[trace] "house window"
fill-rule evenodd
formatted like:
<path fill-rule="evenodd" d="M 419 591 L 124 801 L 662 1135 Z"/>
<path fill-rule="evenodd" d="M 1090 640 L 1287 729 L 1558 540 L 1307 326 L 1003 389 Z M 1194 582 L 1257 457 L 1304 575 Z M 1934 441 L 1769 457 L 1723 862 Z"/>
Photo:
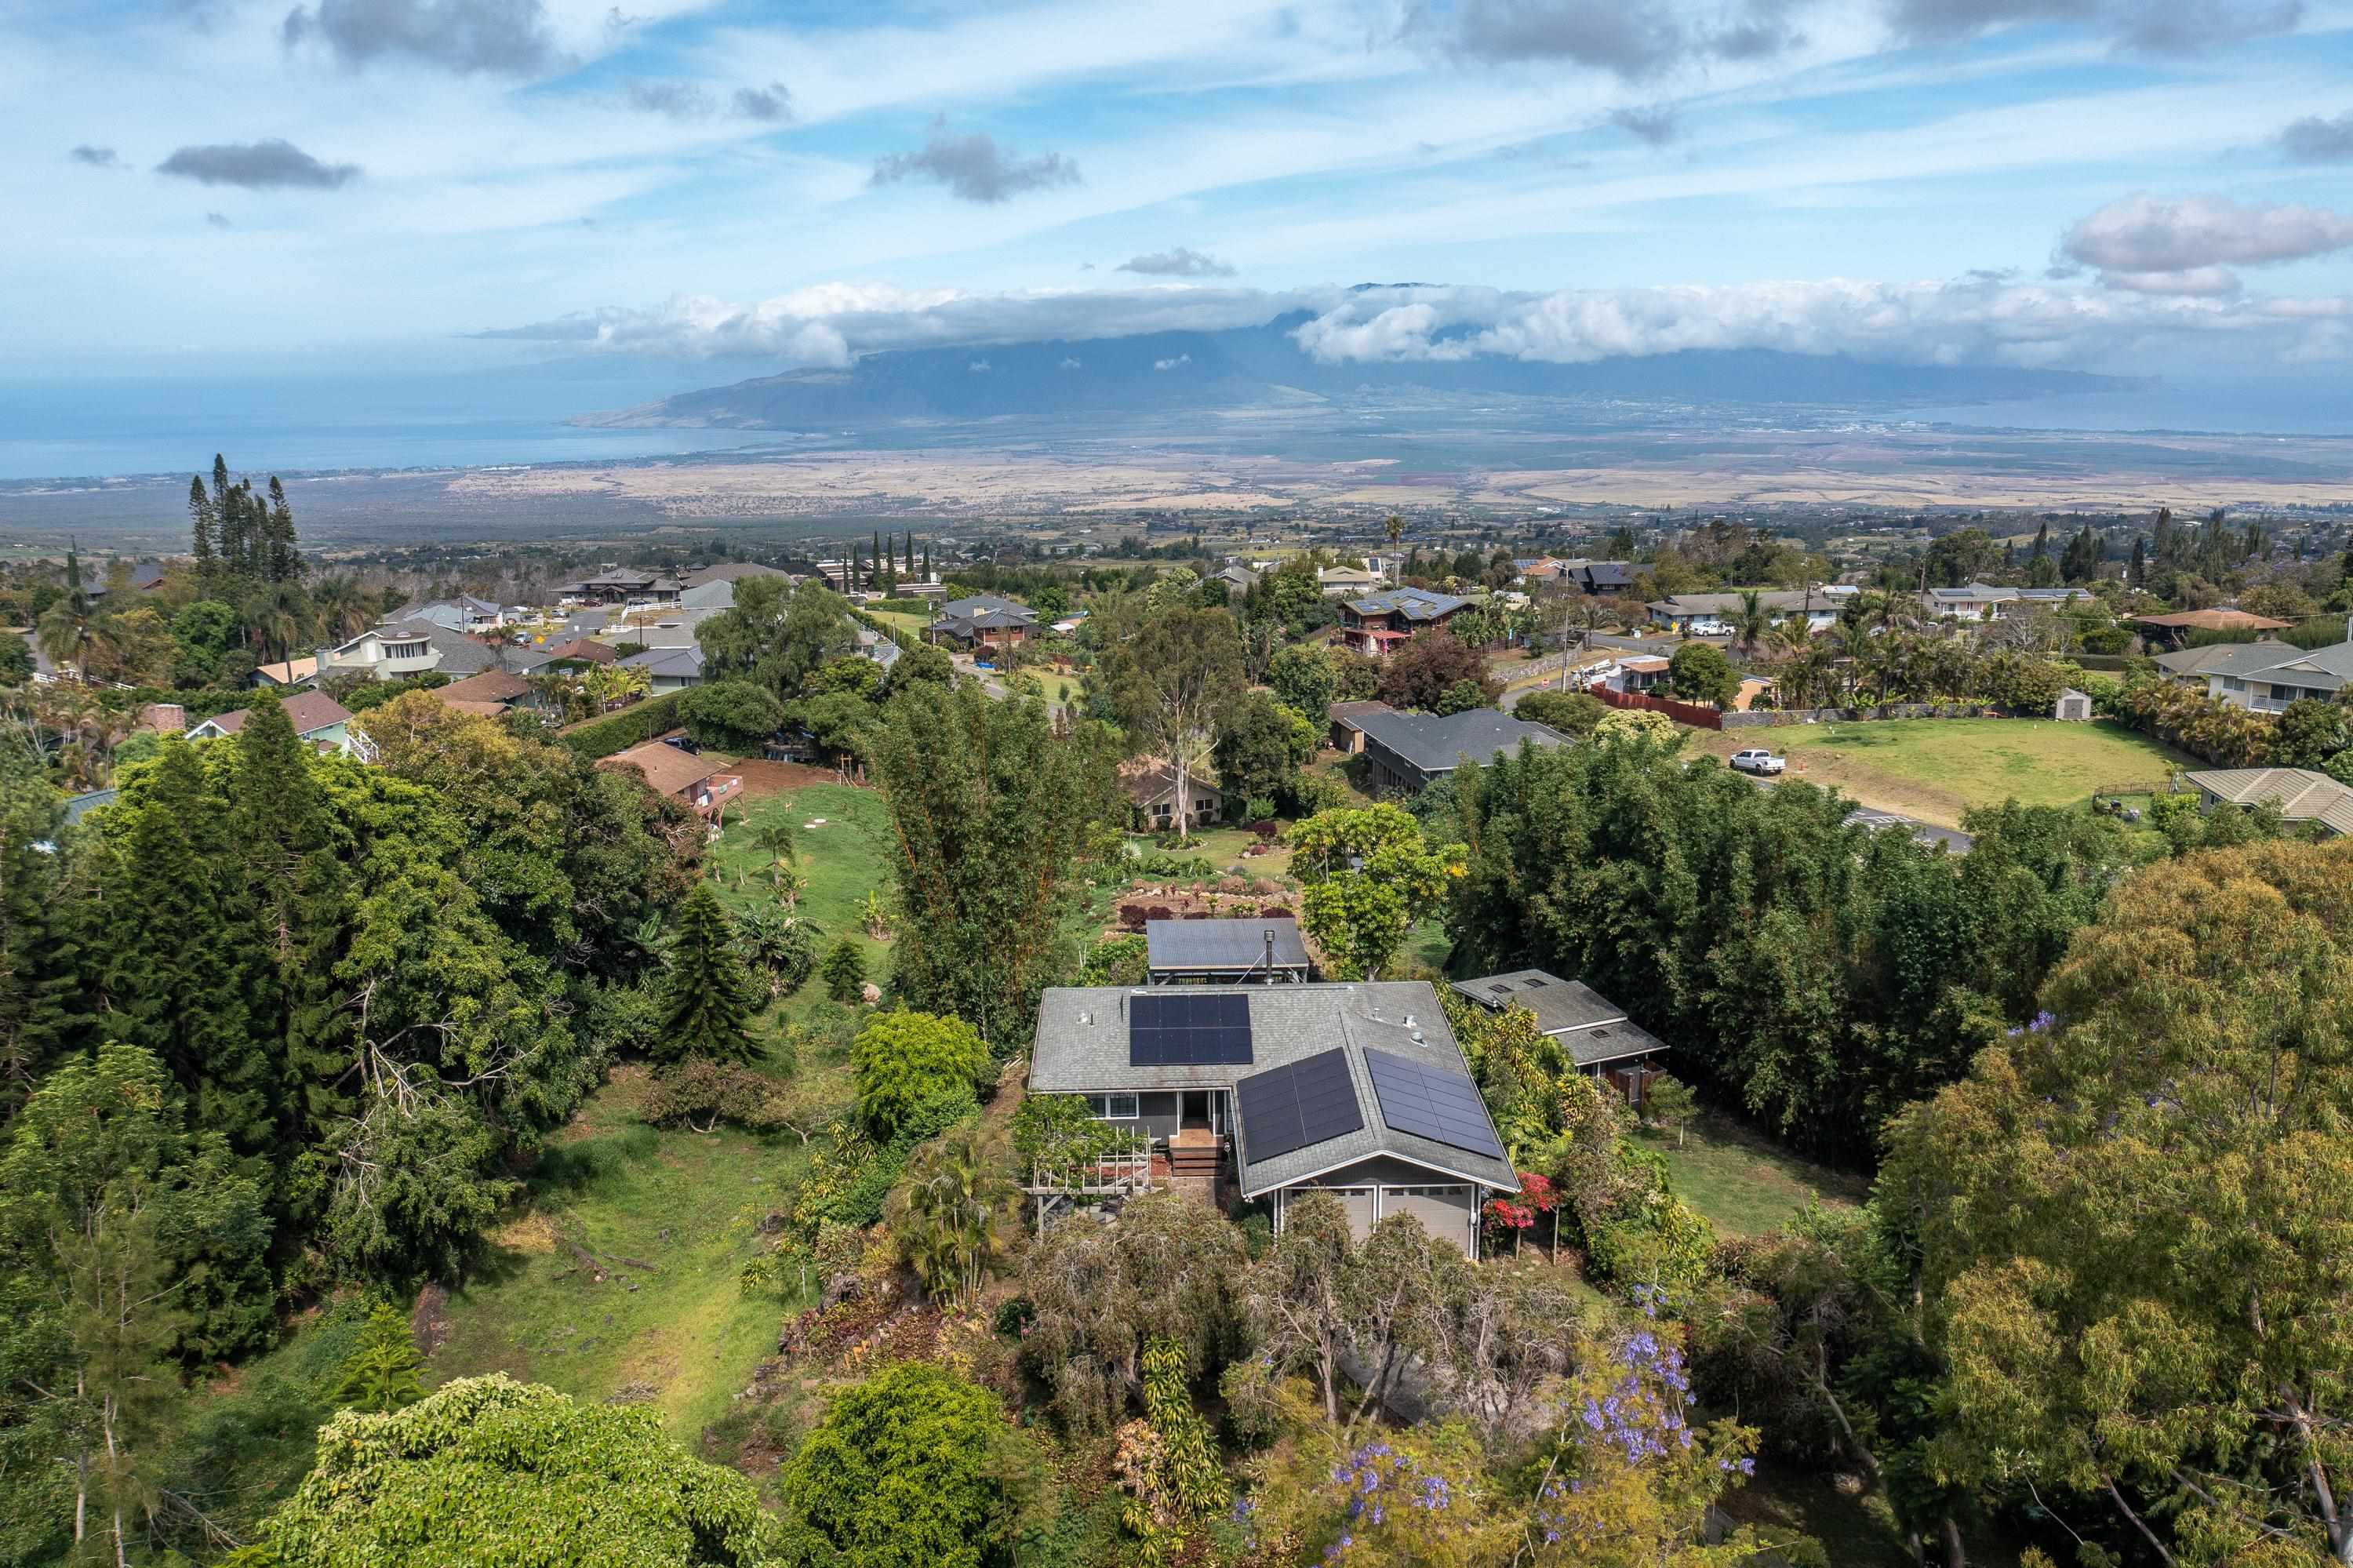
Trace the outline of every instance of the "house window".
<path fill-rule="evenodd" d="M 1139 1096 L 1134 1093 L 1107 1093 L 1084 1095 L 1091 1113 L 1096 1119 L 1113 1120 L 1136 1120 L 1139 1117 Z"/>

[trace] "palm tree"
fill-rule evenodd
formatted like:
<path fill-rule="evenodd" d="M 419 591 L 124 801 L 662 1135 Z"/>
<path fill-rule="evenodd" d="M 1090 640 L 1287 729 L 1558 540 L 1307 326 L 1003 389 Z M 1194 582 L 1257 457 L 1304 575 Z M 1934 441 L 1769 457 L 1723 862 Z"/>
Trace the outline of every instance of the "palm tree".
<path fill-rule="evenodd" d="M 889 939 L 889 932 L 887 906 L 877 890 L 870 890 L 860 906 L 860 921 L 870 937 L 878 942 Z"/>
<path fill-rule="evenodd" d="M 340 643 L 362 632 L 374 620 L 373 608 L 355 579 L 347 575 L 339 575 L 319 581 L 312 592 L 312 603 L 322 636 L 332 643 Z"/>
<path fill-rule="evenodd" d="M 965 1129 L 918 1148 L 910 1160 L 901 1184 L 891 1193 L 885 1211 L 890 1230 L 934 1298 L 967 1309 L 985 1282 L 990 1260 L 1004 1250 L 1017 1198 L 1005 1148 L 977 1130 Z"/>
<path fill-rule="evenodd" d="M 39 619 L 36 634 L 40 649 L 59 670 L 70 669 L 78 674 L 90 638 L 90 624 L 79 595 L 71 595 L 57 600 Z"/>
<path fill-rule="evenodd" d="M 1735 617 L 1730 642 L 1744 659 L 1752 661 L 1772 630 L 1772 616 L 1763 604 L 1761 589 L 1740 589 L 1741 605 Z"/>

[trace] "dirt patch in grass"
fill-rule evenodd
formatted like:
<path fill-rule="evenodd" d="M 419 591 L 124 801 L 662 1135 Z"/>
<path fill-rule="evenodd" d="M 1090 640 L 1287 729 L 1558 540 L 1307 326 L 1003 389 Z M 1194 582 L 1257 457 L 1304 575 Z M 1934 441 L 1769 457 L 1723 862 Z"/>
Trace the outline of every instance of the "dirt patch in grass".
<path fill-rule="evenodd" d="M 763 759 L 745 759 L 733 765 L 733 770 L 743 778 L 743 789 L 737 799 L 747 802 L 814 784 L 838 785 L 843 782 L 837 771 L 797 763 Z"/>
<path fill-rule="evenodd" d="M 488 1238 L 493 1245 L 524 1255 L 537 1255 L 554 1252 L 559 1243 L 555 1228 L 545 1214 L 533 1212 L 520 1215 L 488 1233 Z"/>

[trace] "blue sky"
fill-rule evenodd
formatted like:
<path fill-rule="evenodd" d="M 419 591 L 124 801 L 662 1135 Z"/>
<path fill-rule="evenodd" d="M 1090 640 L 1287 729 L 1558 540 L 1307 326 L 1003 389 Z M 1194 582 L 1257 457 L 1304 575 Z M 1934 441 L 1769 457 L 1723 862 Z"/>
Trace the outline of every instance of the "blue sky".
<path fill-rule="evenodd" d="M 16 223 L 0 255 L 0 365 L 40 373 L 286 353 L 438 364 L 585 349 L 816 366 L 893 344 L 1237 324 L 1296 306 L 1319 314 L 1302 344 L 1330 358 L 1504 353 L 1567 360 L 1692 346 L 1768 346 L 1909 361 L 2299 372 L 2353 360 L 2353 5 L 2299 0 L 1186 0 L 1186 4 L 764 5 L 731 0 L 18 0 L 0 11 L 1 191 Z M 1362 281 L 1430 285 L 1350 295 Z"/>

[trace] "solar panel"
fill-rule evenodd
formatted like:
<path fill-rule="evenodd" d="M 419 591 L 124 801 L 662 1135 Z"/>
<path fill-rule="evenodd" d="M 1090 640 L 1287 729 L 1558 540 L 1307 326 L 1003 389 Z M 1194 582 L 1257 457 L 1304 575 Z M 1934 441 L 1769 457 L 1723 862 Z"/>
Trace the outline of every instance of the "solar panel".
<path fill-rule="evenodd" d="M 1420 1136 L 1463 1150 L 1501 1159 L 1504 1152 L 1495 1137 L 1474 1083 L 1464 1074 L 1440 1069 L 1386 1052 L 1369 1049 L 1364 1053 L 1383 1119 L 1391 1129 Z"/>
<path fill-rule="evenodd" d="M 1335 1049 L 1240 1079 L 1235 1089 L 1245 1152 L 1251 1162 L 1259 1162 L 1358 1130 L 1365 1125 L 1343 1049 Z"/>
<path fill-rule="evenodd" d="M 1151 991 L 1133 996 L 1129 1002 L 1130 1065 L 1249 1065 L 1254 1058 L 1248 997 L 1226 991 L 1187 988 Z"/>

